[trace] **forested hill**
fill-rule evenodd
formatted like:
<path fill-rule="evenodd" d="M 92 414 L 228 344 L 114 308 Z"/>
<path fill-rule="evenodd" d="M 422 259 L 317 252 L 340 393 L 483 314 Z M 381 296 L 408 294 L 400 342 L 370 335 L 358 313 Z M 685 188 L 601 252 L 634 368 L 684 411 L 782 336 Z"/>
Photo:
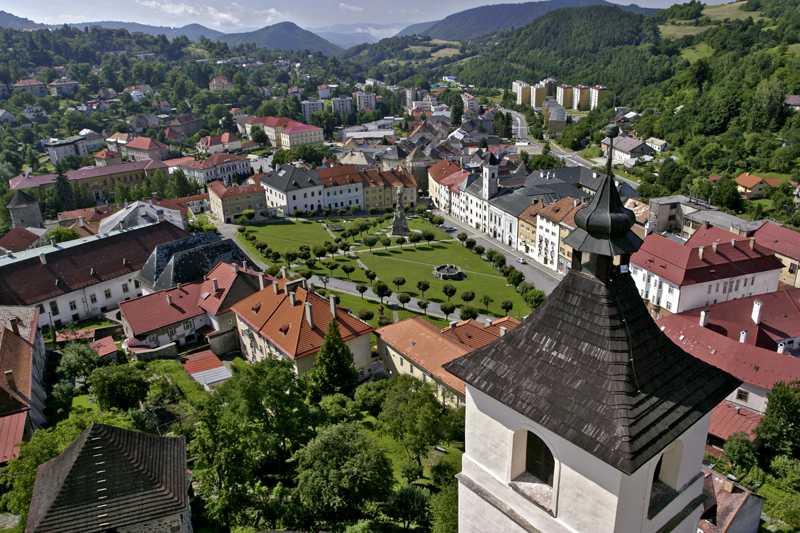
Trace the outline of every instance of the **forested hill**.
<path fill-rule="evenodd" d="M 132 33 L 142 33 L 153 36 L 164 35 L 171 40 L 177 37 L 184 36 L 191 40 L 196 42 L 202 36 L 213 40 L 225 34 L 198 24 L 191 24 L 181 27 L 175 28 L 163 26 L 153 26 L 139 23 L 116 21 L 98 21 L 73 24 L 69 25 L 81 29 L 87 26 L 98 27 L 109 29 L 125 29 Z"/>
<path fill-rule="evenodd" d="M 533 81 L 552 76 L 566 82 L 581 83 L 603 83 L 617 87 L 642 87 L 669 75 L 672 71 L 669 57 L 659 58 L 661 43 L 658 27 L 649 17 L 625 11 L 617 7 L 589 6 L 587 7 L 562 9 L 548 13 L 525 27 L 497 34 L 498 45 L 464 64 L 459 72 L 453 72 L 462 81 L 484 87 L 508 87 L 516 79 Z"/>
<path fill-rule="evenodd" d="M 282 22 L 251 32 L 220 35 L 216 40 L 224 42 L 232 46 L 247 43 L 252 43 L 259 47 L 292 51 L 299 50 L 308 50 L 312 52 L 321 52 L 327 55 L 334 54 L 341 51 L 342 49 L 310 31 L 305 30 L 290 22 Z"/>
<path fill-rule="evenodd" d="M 9 29 L 19 30 L 44 27 L 45 26 L 26 18 L 19 17 L 10 13 L 0 10 L 0 28 L 11 28 Z"/>
<path fill-rule="evenodd" d="M 419 35 L 423 34 L 437 39 L 462 41 L 488 34 L 493 34 L 503 30 L 516 28 L 524 26 L 552 11 L 563 8 L 595 5 L 612 6 L 631 12 L 653 15 L 658 10 L 639 7 L 634 4 L 627 6 L 619 6 L 603 0 L 546 0 L 534 2 L 490 5 L 478 7 L 453 14 L 429 26 L 422 28 L 409 28 L 397 34 L 397 36 L 410 35 L 409 29 Z"/>

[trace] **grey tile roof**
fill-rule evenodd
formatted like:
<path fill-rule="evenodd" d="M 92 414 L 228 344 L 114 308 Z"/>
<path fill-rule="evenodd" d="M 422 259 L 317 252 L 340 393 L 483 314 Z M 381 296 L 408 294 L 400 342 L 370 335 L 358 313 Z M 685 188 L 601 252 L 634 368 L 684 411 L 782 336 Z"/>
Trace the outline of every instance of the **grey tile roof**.
<path fill-rule="evenodd" d="M 11 208 L 18 207 L 22 207 L 34 205 L 38 205 L 38 200 L 21 190 L 18 190 L 6 206 Z"/>
<path fill-rule="evenodd" d="M 154 288 L 158 279 L 161 275 L 174 254 L 200 246 L 221 241 L 214 231 L 210 231 L 205 233 L 199 234 L 156 246 L 145 263 L 137 277 L 137 280 L 151 288 Z"/>
<path fill-rule="evenodd" d="M 39 466 L 25 533 L 102 533 L 181 513 L 187 509 L 190 477 L 187 469 L 185 437 L 163 437 L 95 423 L 88 428 L 56 458 Z"/>
<path fill-rule="evenodd" d="M 261 178 L 261 183 L 271 187 L 282 192 L 286 192 L 294 190 L 299 190 L 310 187 L 323 186 L 323 182 L 319 178 L 316 171 L 306 171 L 295 167 L 289 164 L 285 164 L 278 169 L 268 173 L 266 176 Z"/>
<path fill-rule="evenodd" d="M 496 341 L 445 365 L 445 369 L 475 388 L 560 436 L 626 474 L 630 475 L 701 418 L 738 386 L 739 380 L 687 354 L 663 334 L 649 315 L 630 275 L 619 275 L 606 284 L 591 276 L 571 270 L 554 291 L 522 324 Z"/>
<path fill-rule="evenodd" d="M 222 262 L 242 264 L 249 261 L 248 257 L 231 238 L 220 241 L 214 242 L 177 252 L 170 258 L 154 285 L 155 291 L 173 287 L 180 283 L 187 283 L 200 280 L 218 264 Z"/>

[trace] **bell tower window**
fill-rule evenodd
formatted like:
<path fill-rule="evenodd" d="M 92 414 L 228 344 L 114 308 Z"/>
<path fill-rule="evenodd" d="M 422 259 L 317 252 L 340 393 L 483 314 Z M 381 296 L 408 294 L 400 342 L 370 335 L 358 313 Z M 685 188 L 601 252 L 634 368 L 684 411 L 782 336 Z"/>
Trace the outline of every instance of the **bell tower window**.
<path fill-rule="evenodd" d="M 554 458 L 548 447 L 539 437 L 529 431 L 527 434 L 525 471 L 551 487 L 553 486 L 553 479 L 555 463 Z"/>

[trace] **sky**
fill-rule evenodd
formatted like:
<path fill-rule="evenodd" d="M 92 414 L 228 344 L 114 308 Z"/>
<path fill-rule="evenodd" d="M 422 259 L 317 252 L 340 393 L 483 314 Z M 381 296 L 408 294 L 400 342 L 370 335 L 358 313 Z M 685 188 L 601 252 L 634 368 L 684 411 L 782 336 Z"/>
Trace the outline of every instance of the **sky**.
<path fill-rule="evenodd" d="M 348 0 L 344 2 L 312 0 L 293 0 L 289 3 L 270 0 L 127 0 L 115 2 L 92 0 L 31 0 L 23 3 L 0 0 L 0 10 L 41 23 L 53 24 L 104 21 L 136 22 L 159 26 L 181 27 L 187 24 L 196 23 L 224 32 L 232 32 L 255 29 L 284 21 L 290 21 L 304 28 L 319 28 L 337 24 L 362 23 L 366 26 L 375 25 L 370 32 L 380 38 L 390 36 L 403 27 L 413 23 L 437 20 L 462 10 L 507 0 L 404 0 Z M 640 6 L 662 8 L 682 0 L 635 0 Z M 725 3 L 724 0 L 705 0 L 709 4 Z M 376 27 L 378 25 L 396 25 L 398 29 Z M 633 3 L 626 0 L 618 3 Z"/>

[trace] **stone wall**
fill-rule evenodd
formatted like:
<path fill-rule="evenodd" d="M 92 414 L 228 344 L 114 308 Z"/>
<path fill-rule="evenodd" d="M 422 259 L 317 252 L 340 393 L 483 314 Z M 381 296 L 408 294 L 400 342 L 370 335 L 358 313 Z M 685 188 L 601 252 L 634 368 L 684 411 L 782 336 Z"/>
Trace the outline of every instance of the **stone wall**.
<path fill-rule="evenodd" d="M 174 342 L 154 349 L 139 351 L 133 354 L 134 358 L 138 361 L 147 361 L 157 359 L 175 358 L 178 354 L 177 350 L 177 346 Z"/>
<path fill-rule="evenodd" d="M 172 515 L 142 523 L 116 529 L 120 533 L 193 533 L 191 521 L 191 508 L 187 506 L 187 510 L 184 513 Z"/>

